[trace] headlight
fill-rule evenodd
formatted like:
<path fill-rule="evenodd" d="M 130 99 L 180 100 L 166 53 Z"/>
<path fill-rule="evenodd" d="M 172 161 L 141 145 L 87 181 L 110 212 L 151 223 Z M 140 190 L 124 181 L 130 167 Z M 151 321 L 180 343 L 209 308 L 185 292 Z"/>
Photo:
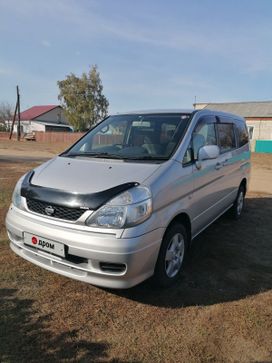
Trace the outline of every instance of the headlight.
<path fill-rule="evenodd" d="M 21 189 L 22 184 L 23 180 L 25 177 L 25 175 L 23 175 L 18 181 L 13 192 L 12 198 L 12 202 L 14 206 L 20 209 L 22 208 L 22 204 Z"/>
<path fill-rule="evenodd" d="M 122 193 L 108 202 L 87 219 L 86 224 L 93 227 L 114 228 L 122 228 L 131 227 L 144 221 L 152 214 L 152 203 L 150 190 L 146 187 L 139 186 L 130 189 L 127 191 Z"/>

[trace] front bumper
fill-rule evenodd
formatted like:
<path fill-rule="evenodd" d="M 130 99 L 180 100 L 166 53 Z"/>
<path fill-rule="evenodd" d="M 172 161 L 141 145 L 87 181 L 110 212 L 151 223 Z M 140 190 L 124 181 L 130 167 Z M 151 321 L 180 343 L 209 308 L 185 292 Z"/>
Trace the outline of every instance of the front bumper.
<path fill-rule="evenodd" d="M 62 225 L 53 224 L 45 218 L 38 218 L 30 213 L 23 211 L 11 206 L 6 217 L 6 225 L 11 248 L 14 252 L 23 258 L 41 267 L 68 277 L 103 287 L 114 288 L 128 288 L 138 284 L 149 277 L 153 274 L 164 230 L 160 228 L 139 236 L 132 238 L 119 238 L 115 234 L 94 232 L 83 230 L 75 229 L 73 225 L 68 223 L 66 227 Z M 75 258 L 62 258 L 26 245 L 24 243 L 24 232 L 26 232 L 58 242 L 64 243 L 70 256 Z M 113 270 L 103 268 L 111 264 L 115 266 L 122 266 L 122 268 Z"/>

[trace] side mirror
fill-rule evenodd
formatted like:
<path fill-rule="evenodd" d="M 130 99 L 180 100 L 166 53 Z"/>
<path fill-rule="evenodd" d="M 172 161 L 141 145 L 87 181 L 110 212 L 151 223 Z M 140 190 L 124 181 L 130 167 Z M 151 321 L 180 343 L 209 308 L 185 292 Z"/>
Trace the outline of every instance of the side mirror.
<path fill-rule="evenodd" d="M 219 155 L 220 154 L 220 150 L 218 146 L 216 145 L 205 145 L 200 148 L 198 152 L 198 157 L 196 163 L 197 170 L 201 168 L 201 161 L 208 160 L 216 159 Z"/>
<path fill-rule="evenodd" d="M 219 147 L 216 145 L 205 145 L 200 148 L 198 152 L 198 161 L 206 160 L 215 159 L 219 156 L 220 152 Z"/>

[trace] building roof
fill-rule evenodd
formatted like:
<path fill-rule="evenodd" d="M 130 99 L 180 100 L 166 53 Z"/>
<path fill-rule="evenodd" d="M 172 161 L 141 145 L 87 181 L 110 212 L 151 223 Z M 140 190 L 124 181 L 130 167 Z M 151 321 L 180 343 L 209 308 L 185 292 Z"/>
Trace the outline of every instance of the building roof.
<path fill-rule="evenodd" d="M 243 117 L 248 117 L 246 118 L 253 117 L 272 117 L 272 101 L 263 101 L 261 102 L 245 102 L 223 103 L 205 103 L 204 109 L 206 108 L 216 110 L 227 112 L 239 115 Z M 201 105 L 201 103 L 197 103 L 196 106 Z"/>
<path fill-rule="evenodd" d="M 61 107 L 58 105 L 42 105 L 40 106 L 34 106 L 20 113 L 20 118 L 22 121 L 25 120 L 33 120 L 42 115 L 58 107 Z"/>

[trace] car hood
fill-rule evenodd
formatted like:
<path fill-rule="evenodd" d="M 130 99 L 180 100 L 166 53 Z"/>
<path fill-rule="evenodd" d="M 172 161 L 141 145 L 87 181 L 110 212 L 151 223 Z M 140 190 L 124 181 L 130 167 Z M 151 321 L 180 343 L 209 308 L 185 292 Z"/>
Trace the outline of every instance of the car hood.
<path fill-rule="evenodd" d="M 137 182 L 141 184 L 159 168 L 162 164 L 128 162 L 120 160 L 96 159 L 87 159 L 79 158 L 75 159 L 64 157 L 57 157 L 51 160 L 35 169 L 35 173 L 30 182 L 34 185 L 82 194 L 100 192 L 119 185 L 130 182 Z"/>

